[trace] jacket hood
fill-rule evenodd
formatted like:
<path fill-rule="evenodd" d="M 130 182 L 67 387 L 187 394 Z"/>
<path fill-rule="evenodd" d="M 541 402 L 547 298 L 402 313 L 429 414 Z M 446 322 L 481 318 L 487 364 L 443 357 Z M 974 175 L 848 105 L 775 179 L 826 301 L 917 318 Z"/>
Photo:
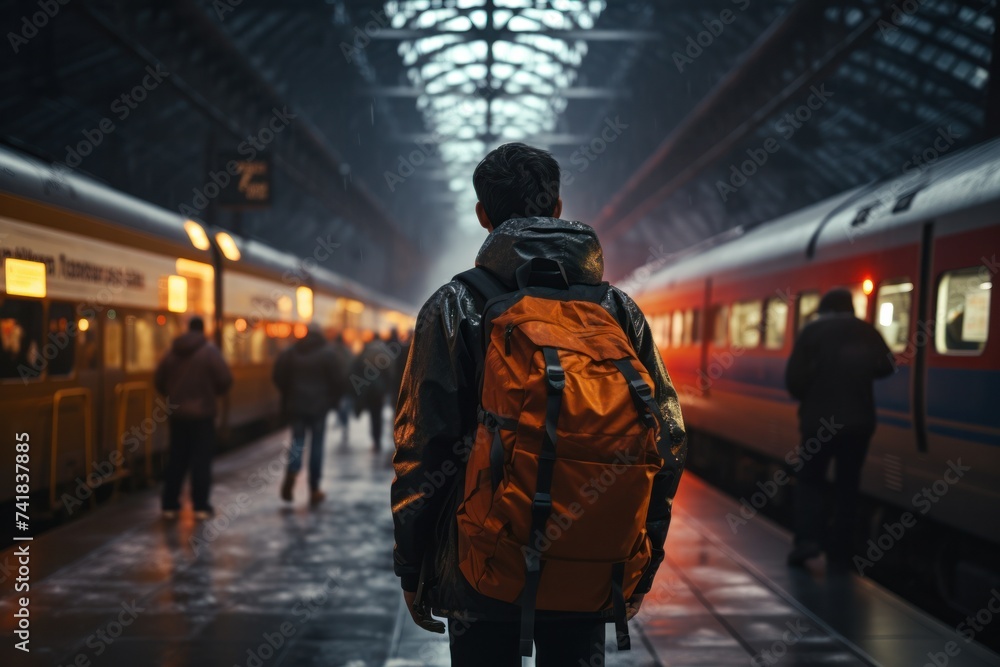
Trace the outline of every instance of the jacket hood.
<path fill-rule="evenodd" d="M 177 337 L 173 343 L 172 348 L 175 353 L 181 356 L 188 356 L 196 351 L 205 344 L 207 343 L 207 339 L 203 332 L 189 331 Z"/>
<path fill-rule="evenodd" d="M 603 280 L 604 262 L 602 249 L 594 229 L 583 223 L 547 217 L 513 218 L 494 229 L 482 246 L 476 260 L 476 265 L 489 270 L 503 281 L 514 285 L 516 268 L 533 258 L 544 257 L 557 260 L 563 265 L 570 283 L 598 284 Z"/>

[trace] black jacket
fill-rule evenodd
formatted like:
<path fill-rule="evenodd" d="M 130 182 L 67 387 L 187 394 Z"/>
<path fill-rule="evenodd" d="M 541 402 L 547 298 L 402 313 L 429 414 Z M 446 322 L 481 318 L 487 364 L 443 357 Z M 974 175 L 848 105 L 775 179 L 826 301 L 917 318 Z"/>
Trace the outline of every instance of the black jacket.
<path fill-rule="evenodd" d="M 168 397 L 170 402 L 178 405 L 172 416 L 183 419 L 200 419 L 215 418 L 217 411 L 217 398 L 229 391 L 233 381 L 231 372 L 218 348 L 207 340 L 203 332 L 189 331 L 179 336 L 174 340 L 170 350 L 159 363 L 154 374 L 154 385 L 158 392 Z"/>
<path fill-rule="evenodd" d="M 282 394 L 283 407 L 286 415 L 292 417 L 318 417 L 333 409 L 344 392 L 347 379 L 347 370 L 341 358 L 319 333 L 311 332 L 278 355 L 273 370 L 273 381 Z"/>
<path fill-rule="evenodd" d="M 799 401 L 800 431 L 804 439 L 815 436 L 825 421 L 842 425 L 856 432 L 874 432 L 876 419 L 872 380 L 890 375 L 894 372 L 893 356 L 882 337 L 873 326 L 849 313 L 830 312 L 822 314 L 803 329 L 797 338 L 786 368 L 786 386 L 790 394 Z"/>
<path fill-rule="evenodd" d="M 394 431 L 397 448 L 394 458 L 395 476 L 391 493 L 395 532 L 394 569 L 406 591 L 417 590 L 426 549 L 432 549 L 440 513 L 448 504 L 454 481 L 439 471 L 464 470 L 463 450 L 473 438 L 479 399 L 473 346 L 481 345 L 481 312 L 473 295 L 463 283 L 453 280 L 436 291 L 419 312 L 401 386 Z M 507 221 L 488 236 L 476 260 L 476 265 L 486 268 L 508 284 L 515 284 L 514 271 L 530 258 L 545 257 L 561 261 L 571 283 L 599 284 L 603 276 L 603 252 L 594 230 L 585 224 L 549 218 L 526 218 Z M 684 464 L 686 441 L 679 402 L 642 312 L 624 292 L 612 287 L 602 305 L 620 322 L 654 381 L 656 398 L 671 432 L 672 450 Z M 671 482 L 666 472 L 656 478 L 646 523 L 655 556 L 636 592 L 647 592 L 663 556 L 663 548 L 678 476 Z"/>

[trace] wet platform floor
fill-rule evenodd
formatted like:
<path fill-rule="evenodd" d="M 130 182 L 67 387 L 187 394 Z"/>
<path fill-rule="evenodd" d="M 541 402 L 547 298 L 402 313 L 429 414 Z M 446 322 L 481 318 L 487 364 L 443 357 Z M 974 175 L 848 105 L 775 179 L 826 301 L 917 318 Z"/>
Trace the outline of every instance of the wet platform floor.
<path fill-rule="evenodd" d="M 285 667 L 313 666 L 398 667 L 448 665 L 447 639 L 417 629 L 402 610 L 398 582 L 391 572 L 392 525 L 388 502 L 390 451 L 372 452 L 364 419 L 352 421 L 349 439 L 332 420 L 328 435 L 324 485 L 329 499 L 314 510 L 307 507 L 303 479 L 291 507 L 278 498 L 288 433 L 279 433 L 218 458 L 214 470 L 215 519 L 198 524 L 187 509 L 176 522 L 162 521 L 155 490 L 134 494 L 31 541 L 30 654 L 13 650 L 14 598 L 9 574 L 0 599 L 3 665 L 105 665 Z M 789 570 L 784 564 L 789 535 L 760 517 L 732 532 L 725 517 L 737 504 L 690 474 L 683 480 L 668 541 L 668 558 L 638 616 L 632 623 L 633 651 L 619 653 L 609 644 L 608 665 L 716 666 L 739 665 L 876 665 L 921 667 L 954 640 L 961 651 L 946 664 L 973 667 L 1000 664 L 999 658 L 862 578 Z M 0 566 L 11 563 L 13 548 L 0 555 Z"/>

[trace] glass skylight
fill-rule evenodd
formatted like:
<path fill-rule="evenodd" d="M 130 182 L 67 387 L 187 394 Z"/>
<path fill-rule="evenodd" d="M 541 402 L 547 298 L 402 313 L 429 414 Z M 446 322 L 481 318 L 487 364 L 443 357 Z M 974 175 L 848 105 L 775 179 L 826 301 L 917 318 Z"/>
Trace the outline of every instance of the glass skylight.
<path fill-rule="evenodd" d="M 559 92 L 575 84 L 577 71 L 588 49 L 585 41 L 571 37 L 561 38 L 558 31 L 591 29 L 607 4 L 602 0 L 492 0 L 411 0 L 386 3 L 386 11 L 393 28 L 434 31 L 417 39 L 400 42 L 399 51 L 412 85 L 422 92 L 416 101 L 448 171 L 448 188 L 455 193 L 458 219 L 467 225 L 477 225 L 472 212 L 476 199 L 471 183 L 472 170 L 487 151 L 502 143 L 516 141 L 544 145 L 544 134 L 553 132 L 567 101 Z"/>

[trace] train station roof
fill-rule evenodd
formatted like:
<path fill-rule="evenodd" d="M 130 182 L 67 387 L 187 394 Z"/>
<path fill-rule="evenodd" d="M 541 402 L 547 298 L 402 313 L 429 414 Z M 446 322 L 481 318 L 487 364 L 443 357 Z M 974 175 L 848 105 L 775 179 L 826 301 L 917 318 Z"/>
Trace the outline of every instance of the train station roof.
<path fill-rule="evenodd" d="M 1000 95 L 993 86 L 996 0 L 772 0 L 397 0 L 190 0 L 127 2 L 95 0 L 59 5 L 53 17 L 38 13 L 40 5 L 9 2 L 0 109 L 0 140 L 81 170 L 117 188 L 175 210 L 185 205 L 210 222 L 303 256 L 313 255 L 321 239 L 340 250 L 323 265 L 384 291 L 415 301 L 436 281 L 464 267 L 483 238 L 472 213 L 471 170 L 486 151 L 505 141 L 523 141 L 551 149 L 564 167 L 565 215 L 597 226 L 608 254 L 609 278 L 620 278 L 633 268 L 763 222 L 860 184 L 932 164 L 937 156 L 977 143 L 1000 129 Z M 268 209 L 235 210 L 203 201 L 218 170 L 218 155 L 269 153 L 273 195 Z"/>

